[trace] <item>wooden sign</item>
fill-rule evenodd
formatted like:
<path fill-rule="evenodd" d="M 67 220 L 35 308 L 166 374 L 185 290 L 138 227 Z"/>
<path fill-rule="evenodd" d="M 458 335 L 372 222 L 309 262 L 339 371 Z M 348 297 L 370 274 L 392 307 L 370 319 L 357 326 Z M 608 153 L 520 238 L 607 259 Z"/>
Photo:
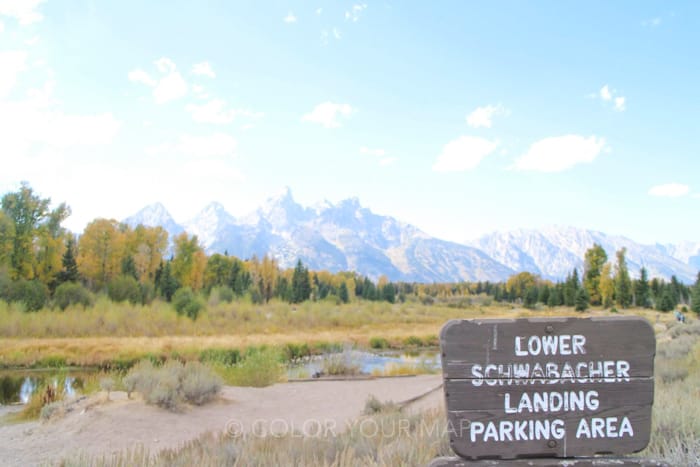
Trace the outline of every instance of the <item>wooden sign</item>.
<path fill-rule="evenodd" d="M 653 330 L 645 319 L 634 317 L 613 317 L 609 318 L 565 318 L 454 320 L 447 323 L 441 331 L 442 361 L 450 440 L 453 452 L 466 459 L 512 459 L 520 457 L 573 457 L 609 454 L 618 455 L 641 451 L 648 444 L 651 427 L 651 412 L 654 391 L 653 368 L 656 341 Z"/>

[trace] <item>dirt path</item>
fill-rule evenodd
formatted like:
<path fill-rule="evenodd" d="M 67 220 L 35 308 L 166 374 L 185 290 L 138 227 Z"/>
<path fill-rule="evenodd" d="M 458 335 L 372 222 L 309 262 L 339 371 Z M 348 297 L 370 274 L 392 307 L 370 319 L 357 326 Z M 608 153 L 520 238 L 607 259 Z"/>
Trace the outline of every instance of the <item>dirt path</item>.
<path fill-rule="evenodd" d="M 354 419 L 360 416 L 370 394 L 382 401 L 404 401 L 425 393 L 438 387 L 442 381 L 441 375 L 423 375 L 423 376 L 354 381 L 323 381 L 280 384 L 264 388 L 225 387 L 219 400 L 202 407 L 188 407 L 181 413 L 173 413 L 147 405 L 138 400 L 130 400 L 121 392 L 112 393 L 110 402 L 98 403 L 100 396 L 93 396 L 75 405 L 75 409 L 59 419 L 43 423 L 0 424 L 0 458 L 3 465 L 33 465 L 56 462 L 63 458 L 76 456 L 81 452 L 90 455 L 107 455 L 142 445 L 150 451 L 176 447 L 206 432 L 249 432 L 262 433 L 273 431 L 277 433 L 293 430 L 315 434 L 318 429 L 341 431 Z M 438 389 L 410 405 L 415 410 L 443 406 L 443 390 Z"/>

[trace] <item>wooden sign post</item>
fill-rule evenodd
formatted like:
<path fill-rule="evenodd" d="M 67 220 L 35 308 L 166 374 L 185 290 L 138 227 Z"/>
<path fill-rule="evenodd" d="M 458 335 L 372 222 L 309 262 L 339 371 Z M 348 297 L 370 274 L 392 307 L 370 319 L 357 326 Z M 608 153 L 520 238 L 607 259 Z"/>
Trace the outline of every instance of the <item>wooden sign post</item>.
<path fill-rule="evenodd" d="M 452 450 L 463 459 L 571 458 L 600 455 L 622 455 L 640 451 L 648 445 L 651 427 L 651 411 L 654 393 L 653 366 L 656 342 L 653 330 L 645 319 L 634 317 L 564 318 L 452 320 L 443 327 L 440 337 L 449 434 Z"/>

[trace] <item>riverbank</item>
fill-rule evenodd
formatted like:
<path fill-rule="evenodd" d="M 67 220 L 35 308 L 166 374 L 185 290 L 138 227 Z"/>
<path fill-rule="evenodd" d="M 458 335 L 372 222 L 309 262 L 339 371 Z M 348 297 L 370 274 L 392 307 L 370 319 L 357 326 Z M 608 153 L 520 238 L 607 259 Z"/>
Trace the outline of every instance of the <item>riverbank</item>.
<path fill-rule="evenodd" d="M 96 394 L 73 404 L 71 410 L 61 417 L 44 422 L 36 421 L 17 423 L 0 422 L 0 457 L 5 465 L 35 465 L 56 463 L 62 459 L 111 456 L 129 450 L 141 449 L 153 453 L 166 449 L 175 449 L 208 432 L 216 434 L 226 433 L 233 440 L 240 438 L 250 439 L 273 433 L 277 436 L 296 434 L 310 436 L 335 435 L 345 431 L 362 415 L 367 399 L 373 396 L 382 402 L 401 402 L 420 397 L 406 406 L 405 413 L 430 409 L 441 409 L 444 405 L 441 375 L 422 375 L 408 378 L 384 378 L 369 380 L 325 381 L 284 383 L 262 388 L 224 387 L 220 397 L 213 403 L 199 407 L 186 407 L 180 414 L 144 404 L 139 398 L 129 399 L 124 392 L 112 392 L 107 401 L 105 393 Z M 365 435 L 373 435 L 368 426 Z"/>

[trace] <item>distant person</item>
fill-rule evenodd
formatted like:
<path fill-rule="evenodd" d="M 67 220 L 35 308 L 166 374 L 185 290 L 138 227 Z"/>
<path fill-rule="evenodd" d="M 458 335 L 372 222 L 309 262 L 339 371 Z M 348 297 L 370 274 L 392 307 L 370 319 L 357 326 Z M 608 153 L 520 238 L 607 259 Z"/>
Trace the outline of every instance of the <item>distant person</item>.
<path fill-rule="evenodd" d="M 681 312 L 675 309 L 674 314 L 678 322 L 685 323 L 685 315 Z"/>

